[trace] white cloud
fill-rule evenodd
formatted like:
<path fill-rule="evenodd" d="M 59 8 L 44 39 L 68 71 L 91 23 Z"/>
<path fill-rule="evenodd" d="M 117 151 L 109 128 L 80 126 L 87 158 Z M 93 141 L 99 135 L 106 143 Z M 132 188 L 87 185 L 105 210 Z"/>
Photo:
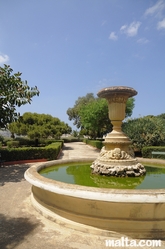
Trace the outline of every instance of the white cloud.
<path fill-rule="evenodd" d="M 4 54 L 0 54 L 0 64 L 3 64 L 7 62 L 8 60 L 9 62 L 9 56 Z"/>
<path fill-rule="evenodd" d="M 123 25 L 120 29 L 121 31 L 126 29 L 127 27 L 127 25 Z"/>
<path fill-rule="evenodd" d="M 165 17 L 163 20 L 158 22 L 157 27 L 158 30 L 161 29 L 165 28 Z"/>
<path fill-rule="evenodd" d="M 150 41 L 149 40 L 145 38 L 141 38 L 137 40 L 137 43 L 142 44 L 146 44 Z"/>
<path fill-rule="evenodd" d="M 154 5 L 146 10 L 145 13 L 146 17 L 148 15 L 160 16 L 162 12 L 165 7 L 165 1 L 163 0 L 158 1 L 155 5 Z"/>
<path fill-rule="evenodd" d="M 120 29 L 121 32 L 124 33 L 129 36 L 132 37 L 132 36 L 136 36 L 138 32 L 138 30 L 141 24 L 141 22 L 132 22 L 129 26 L 127 25 L 123 25 Z"/>
<path fill-rule="evenodd" d="M 101 26 L 103 26 L 108 22 L 105 20 L 103 20 L 101 24 Z"/>
<path fill-rule="evenodd" d="M 116 32 L 111 32 L 110 36 L 109 34 L 109 39 L 116 41 L 114 40 L 118 40 L 118 36 L 114 33 Z"/>

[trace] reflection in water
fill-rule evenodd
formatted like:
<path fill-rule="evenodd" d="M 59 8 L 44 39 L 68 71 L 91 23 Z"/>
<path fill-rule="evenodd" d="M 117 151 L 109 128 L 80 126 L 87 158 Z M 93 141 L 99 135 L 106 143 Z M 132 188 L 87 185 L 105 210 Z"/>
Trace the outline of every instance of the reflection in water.
<path fill-rule="evenodd" d="M 145 176 L 137 177 L 126 177 L 128 178 L 122 177 L 111 177 L 91 174 L 91 170 L 90 167 L 91 163 L 86 164 L 82 163 L 72 163 L 71 165 L 67 164 L 67 165 L 54 166 L 47 168 L 44 169 L 40 171 L 40 174 L 48 178 L 68 183 L 86 186 L 105 188 L 126 189 L 154 189 L 165 188 L 165 168 L 157 167 L 153 167 L 145 166 L 147 172 Z"/>

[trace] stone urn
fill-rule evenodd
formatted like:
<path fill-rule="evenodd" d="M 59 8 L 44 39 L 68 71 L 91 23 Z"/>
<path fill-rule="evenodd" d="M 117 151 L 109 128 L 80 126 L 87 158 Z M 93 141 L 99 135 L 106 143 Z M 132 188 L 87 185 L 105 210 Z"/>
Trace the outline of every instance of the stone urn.
<path fill-rule="evenodd" d="M 121 128 L 122 122 L 125 117 L 125 113 L 126 103 L 129 97 L 133 97 L 133 96 L 137 95 L 137 91 L 130 87 L 122 86 L 118 86 L 114 87 L 108 87 L 103 89 L 98 92 L 98 97 L 104 98 L 108 101 L 109 117 L 113 126 L 112 132 L 107 135 L 104 142 L 104 147 L 102 148 L 98 158 L 95 160 L 91 166 L 92 170 L 92 173 L 97 174 L 112 176 L 123 176 L 121 177 L 130 176 L 138 176 L 145 175 L 146 171 L 143 165 L 139 163 L 137 159 L 134 156 L 134 152 L 131 146 L 131 142 L 129 138 L 122 132 Z"/>

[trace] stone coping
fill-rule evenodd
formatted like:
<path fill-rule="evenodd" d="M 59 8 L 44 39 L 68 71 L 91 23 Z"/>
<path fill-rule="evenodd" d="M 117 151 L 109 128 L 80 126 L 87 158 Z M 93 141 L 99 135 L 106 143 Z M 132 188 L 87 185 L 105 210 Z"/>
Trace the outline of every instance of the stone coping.
<path fill-rule="evenodd" d="M 97 188 L 93 187 L 89 187 L 71 184 L 61 182 L 49 179 L 42 176 L 38 173 L 41 169 L 55 165 L 57 165 L 74 162 L 92 162 L 92 159 L 82 158 L 84 159 L 75 159 L 57 160 L 36 164 L 30 167 L 25 173 L 25 179 L 33 185 L 40 188 L 47 190 L 51 192 L 70 196 L 71 195 L 80 198 L 91 199 L 95 200 L 95 199 L 103 201 L 125 202 L 150 203 L 165 203 L 165 189 L 156 189 L 144 190 L 116 189 Z"/>

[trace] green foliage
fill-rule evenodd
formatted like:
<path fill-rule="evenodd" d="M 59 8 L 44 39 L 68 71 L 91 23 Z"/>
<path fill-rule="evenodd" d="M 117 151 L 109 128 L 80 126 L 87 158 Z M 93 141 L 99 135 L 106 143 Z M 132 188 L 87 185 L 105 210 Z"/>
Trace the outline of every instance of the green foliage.
<path fill-rule="evenodd" d="M 13 141 L 11 140 L 13 139 L 6 137 L 5 136 L 2 142 L 2 145 L 5 146 L 7 146 L 7 142 L 9 141 Z"/>
<path fill-rule="evenodd" d="M 160 146 L 165 145 L 165 119 L 160 115 L 156 116 L 149 116 L 133 119 L 127 120 L 127 121 L 123 123 L 122 128 L 123 130 L 131 140 L 133 145 L 134 149 L 142 150 L 143 147 L 150 146 Z"/>
<path fill-rule="evenodd" d="M 126 111 L 125 109 L 126 117 L 125 115 L 126 118 L 131 116 L 132 115 L 135 104 L 135 99 L 134 98 L 130 98 L 127 100 L 126 107 Z"/>
<path fill-rule="evenodd" d="M 85 142 L 87 144 L 97 148 L 100 149 L 103 147 L 103 142 L 98 140 L 96 140 L 84 139 L 83 142 Z"/>
<path fill-rule="evenodd" d="M 79 142 L 83 140 L 79 137 L 69 136 L 67 137 L 63 137 L 63 139 L 64 143 L 77 142 Z"/>
<path fill-rule="evenodd" d="M 13 141 L 18 141 L 19 142 L 19 146 L 26 146 L 30 147 L 31 146 L 35 146 L 35 139 L 30 139 L 26 137 L 17 137 L 13 139 L 15 140 Z"/>
<path fill-rule="evenodd" d="M 19 113 L 16 112 L 16 107 L 19 107 L 28 103 L 30 104 L 34 96 L 39 95 L 39 92 L 36 86 L 30 88 L 27 83 L 27 81 L 23 82 L 21 78 L 21 73 L 19 72 L 12 74 L 13 70 L 8 65 L 4 65 L 4 68 L 0 67 L 0 128 L 6 128 L 8 124 L 14 121 L 19 117 Z"/>
<path fill-rule="evenodd" d="M 83 133 L 86 135 L 88 135 L 93 138 L 101 137 L 108 132 L 109 132 L 112 130 L 112 126 L 109 119 L 108 114 L 108 108 L 107 101 L 104 99 L 97 98 L 81 108 L 79 113 L 80 117 L 81 125 L 82 125 L 81 134 Z"/>
<path fill-rule="evenodd" d="M 1 134 L 0 136 L 0 141 L 3 142 L 4 140 L 4 138 Z"/>
<path fill-rule="evenodd" d="M 48 139 L 41 139 L 40 142 L 42 144 L 47 145 L 45 146 L 59 142 L 62 144 L 63 147 L 64 141 L 62 140 Z"/>
<path fill-rule="evenodd" d="M 149 147 L 143 147 L 142 150 L 142 156 L 145 158 L 152 158 L 152 153 L 153 151 L 158 152 L 165 152 L 165 145 L 164 147 L 162 146 L 151 146 Z M 154 158 L 165 159 L 165 155 L 154 155 Z"/>
<path fill-rule="evenodd" d="M 0 148 L 1 148 L 4 142 L 4 137 L 0 135 Z"/>
<path fill-rule="evenodd" d="M 77 130 L 73 130 L 72 133 L 72 134 L 74 137 L 78 137 L 79 136 L 79 132 Z"/>
<path fill-rule="evenodd" d="M 62 134 L 71 132 L 71 128 L 65 123 L 61 121 L 57 118 L 47 114 L 41 114 L 26 112 L 19 118 L 17 122 L 14 122 L 9 125 L 9 129 L 11 133 L 14 133 L 18 135 L 27 135 L 30 139 L 39 138 L 47 138 L 49 137 L 59 139 Z"/>
<path fill-rule="evenodd" d="M 62 147 L 62 142 L 55 142 L 57 143 L 53 143 L 45 147 L 30 147 L 12 148 L 7 149 L 9 148 L 2 149 L 1 147 L 0 151 L 2 160 L 7 161 L 14 161 L 25 160 L 42 159 L 53 160 L 57 159 L 57 157 Z"/>
<path fill-rule="evenodd" d="M 4 142 L 5 145 L 7 145 L 11 143 L 11 145 L 14 141 L 15 142 L 19 144 L 19 147 L 35 147 L 36 145 L 36 139 L 31 139 L 27 137 L 17 137 L 13 139 L 9 139 Z M 63 140 L 49 139 L 39 139 L 38 142 L 38 146 L 41 147 L 46 146 L 53 143 L 59 142 L 63 144 L 64 141 Z"/>
<path fill-rule="evenodd" d="M 75 102 L 75 104 L 73 108 L 69 108 L 67 111 L 68 117 L 69 115 L 69 120 L 73 120 L 75 122 L 72 124 L 76 125 L 77 128 L 80 128 L 81 127 L 81 123 L 80 119 L 79 112 L 82 106 L 86 105 L 86 104 L 91 102 L 91 101 L 95 100 L 94 94 L 92 93 L 88 93 L 87 95 L 83 97 L 79 97 Z"/>
<path fill-rule="evenodd" d="M 7 143 L 7 147 L 10 148 L 18 148 L 19 146 L 19 141 L 13 141 L 15 140 L 11 141 L 8 141 Z"/>
<path fill-rule="evenodd" d="M 81 128 L 80 134 L 83 135 L 88 135 L 92 138 L 100 137 L 104 134 L 111 131 L 112 129 L 112 125 L 109 119 L 108 114 L 108 104 L 106 100 L 104 99 L 99 98 L 95 98 L 93 94 L 91 93 L 90 93 L 83 97 L 79 97 L 77 101 L 75 103 L 74 107 L 67 110 L 67 114 L 69 115 L 69 120 L 73 120 L 75 126 L 76 124 L 77 128 Z M 127 102 L 126 107 L 126 117 L 130 116 L 132 115 L 132 111 L 134 107 L 134 98 L 130 98 Z"/>
<path fill-rule="evenodd" d="M 54 142 L 56 143 L 51 143 L 51 144 L 45 147 L 44 155 L 47 160 L 53 160 L 57 159 L 58 155 L 59 154 L 62 147 L 62 144 L 64 143 L 60 142 Z"/>

